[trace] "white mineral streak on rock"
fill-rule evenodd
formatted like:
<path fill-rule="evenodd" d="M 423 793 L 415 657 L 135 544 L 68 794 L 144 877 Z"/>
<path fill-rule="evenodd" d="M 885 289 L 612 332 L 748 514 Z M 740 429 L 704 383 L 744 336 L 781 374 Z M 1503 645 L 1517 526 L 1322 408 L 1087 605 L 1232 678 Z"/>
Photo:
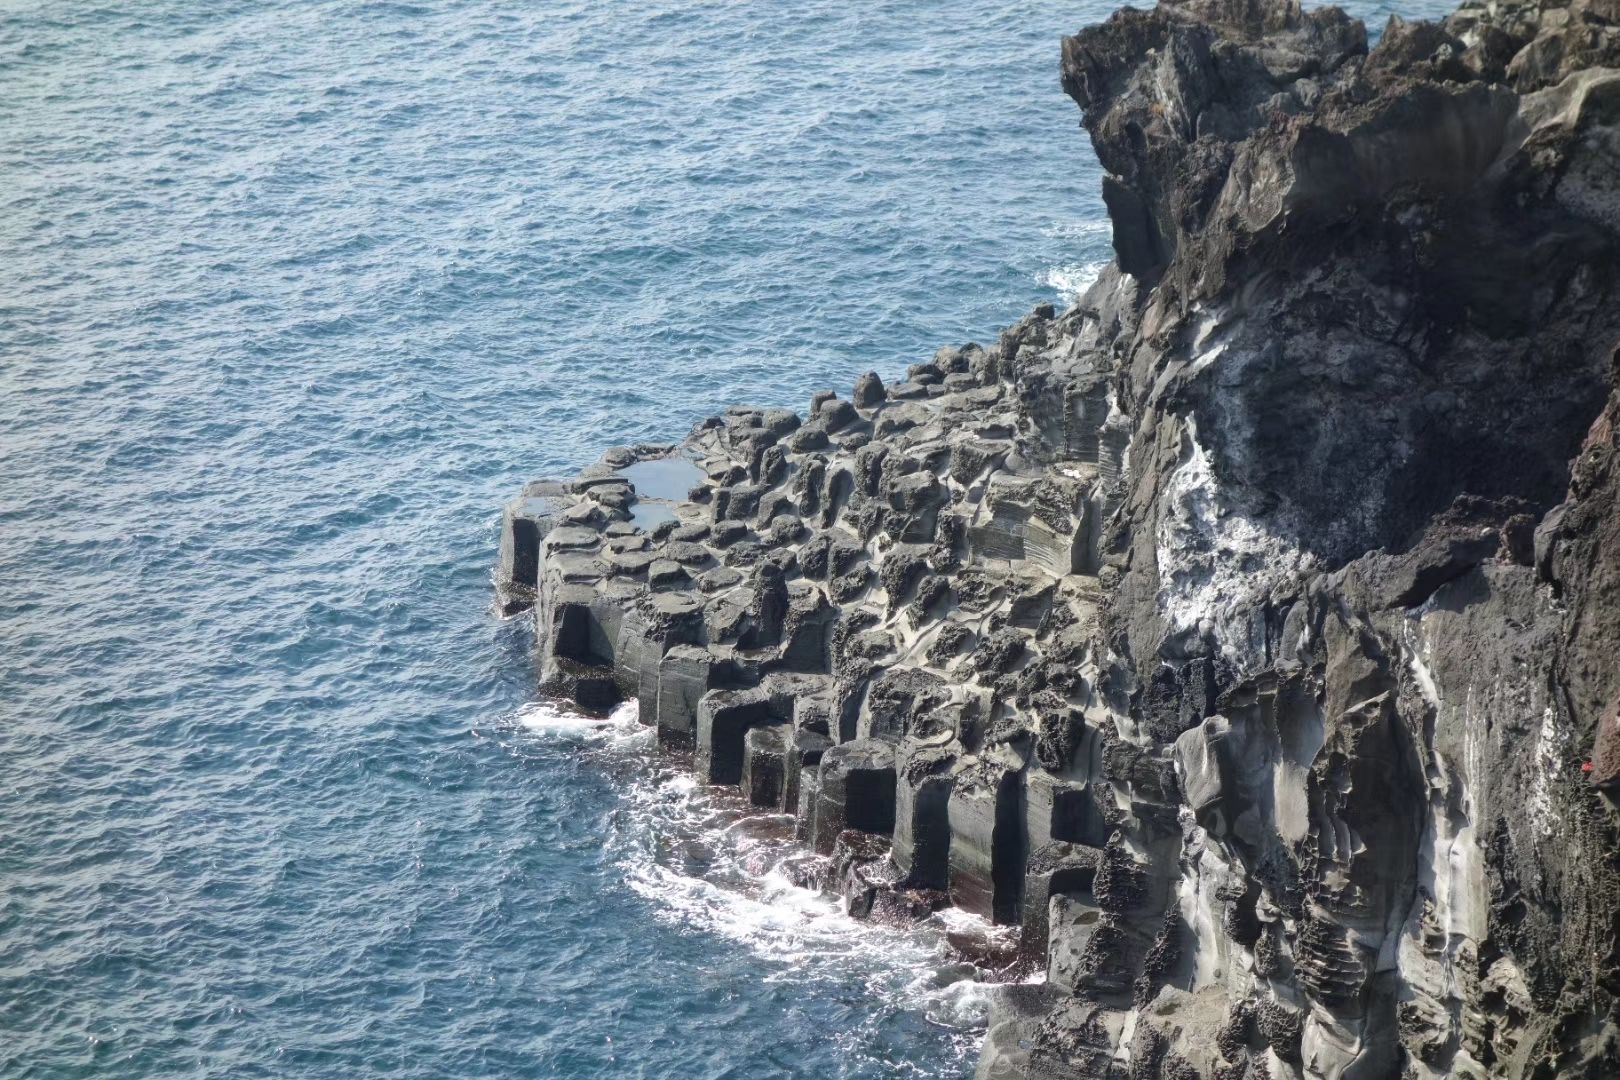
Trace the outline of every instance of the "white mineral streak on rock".
<path fill-rule="evenodd" d="M 1162 586 L 1158 598 L 1160 614 L 1171 631 L 1212 630 L 1220 637 L 1245 641 L 1251 638 L 1253 611 L 1276 588 L 1289 586 L 1319 566 L 1319 561 L 1272 532 L 1266 523 L 1235 508 L 1223 494 L 1208 453 L 1200 443 L 1195 419 L 1186 419 L 1180 463 L 1169 477 L 1161 502 L 1156 553 Z M 1235 661 L 1241 655 L 1233 648 L 1231 655 Z"/>

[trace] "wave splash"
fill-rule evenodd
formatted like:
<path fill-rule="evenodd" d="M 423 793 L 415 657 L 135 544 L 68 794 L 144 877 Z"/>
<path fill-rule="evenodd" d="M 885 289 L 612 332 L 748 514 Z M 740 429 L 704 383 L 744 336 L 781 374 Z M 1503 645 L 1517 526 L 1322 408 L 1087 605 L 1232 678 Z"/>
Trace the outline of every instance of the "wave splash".
<path fill-rule="evenodd" d="M 1040 285 L 1056 290 L 1071 301 L 1091 286 L 1106 266 L 1106 262 L 1093 261 L 1064 264 L 1048 268 L 1036 278 Z"/>
<path fill-rule="evenodd" d="M 1013 931 L 951 908 L 914 927 L 898 928 L 849 918 L 840 897 L 795 885 L 794 865 L 817 859 L 796 842 L 792 816 L 762 812 L 746 804 L 733 790 L 703 786 L 691 775 L 689 758 L 659 750 L 653 729 L 638 723 L 636 703 L 625 703 L 605 718 L 576 713 L 561 703 L 535 702 L 515 715 L 515 725 L 535 737 L 574 744 L 624 781 L 622 804 L 610 818 L 604 851 L 631 890 L 654 904 L 655 918 L 688 931 L 709 934 L 749 950 L 771 968 L 768 983 L 864 983 L 877 1009 L 906 1010 L 952 1031 L 963 1061 L 975 1054 L 986 1022 L 994 973 L 963 957 L 952 944 L 964 940 L 1007 945 Z"/>

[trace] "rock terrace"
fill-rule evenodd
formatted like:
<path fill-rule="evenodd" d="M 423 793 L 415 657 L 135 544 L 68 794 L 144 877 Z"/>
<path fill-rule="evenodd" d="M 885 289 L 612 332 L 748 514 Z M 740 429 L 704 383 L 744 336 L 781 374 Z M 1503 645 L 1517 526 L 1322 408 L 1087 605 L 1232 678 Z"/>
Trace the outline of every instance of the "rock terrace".
<path fill-rule="evenodd" d="M 1364 27 L 1337 11 L 1262 0 L 1198 0 L 1120 14 L 1063 42 L 1061 73 L 1103 163 L 1117 260 L 1067 312 L 1040 307 L 987 347 L 945 348 L 891 385 L 868 373 L 846 398 L 819 392 L 806 410 L 731 408 L 676 445 L 615 448 L 572 481 L 533 483 L 505 509 L 498 586 L 507 614 L 532 607 L 543 687 L 597 710 L 631 698 L 666 743 L 690 749 L 698 778 L 789 814 L 854 916 L 905 922 L 951 904 L 1019 929 L 1022 954 L 1047 974 L 998 998 L 980 1077 L 1256 1077 L 1620 1076 L 1620 818 L 1620 408 L 1614 347 L 1620 339 L 1620 8 L 1607 1 L 1470 3 L 1436 25 L 1392 20 L 1370 52 Z"/>

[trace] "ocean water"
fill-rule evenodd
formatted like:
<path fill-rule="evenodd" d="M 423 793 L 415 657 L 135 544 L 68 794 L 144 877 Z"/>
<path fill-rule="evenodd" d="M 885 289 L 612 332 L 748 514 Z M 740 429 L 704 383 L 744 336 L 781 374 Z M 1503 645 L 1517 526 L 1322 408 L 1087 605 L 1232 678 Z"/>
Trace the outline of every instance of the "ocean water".
<path fill-rule="evenodd" d="M 945 951 L 940 926 L 908 933 L 856 925 L 782 876 L 783 822 L 750 817 L 658 756 L 631 715 L 591 721 L 535 700 L 527 624 L 490 614 L 497 506 L 526 478 L 573 471 L 616 442 L 679 439 L 693 422 L 731 402 L 798 405 L 870 368 L 893 374 L 945 343 L 987 339 L 1037 301 L 1063 302 L 1109 254 L 1094 159 L 1056 79 L 1058 37 L 1107 14 L 1101 2 L 742 4 L 722 2 L 83 2 L 22 0 L 0 10 L 0 946 L 0 1077 L 956 1077 L 971 1071 L 984 992 Z"/>

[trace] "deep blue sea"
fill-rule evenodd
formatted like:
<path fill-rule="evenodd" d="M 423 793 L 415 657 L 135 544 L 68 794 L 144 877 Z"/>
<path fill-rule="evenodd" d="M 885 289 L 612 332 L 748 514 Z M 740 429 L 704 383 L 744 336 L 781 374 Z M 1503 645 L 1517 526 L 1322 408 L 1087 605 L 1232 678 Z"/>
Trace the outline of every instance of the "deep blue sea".
<path fill-rule="evenodd" d="M 490 613 L 498 505 L 526 479 L 572 472 L 612 443 L 674 439 L 729 402 L 797 405 L 869 368 L 893 374 L 945 343 L 989 339 L 1035 302 L 1062 302 L 1108 254 L 1095 162 L 1056 76 L 1059 37 L 1107 14 L 1101 0 L 981 2 L 311 2 L 14 0 L 0 8 L 0 1078 L 958 1077 L 972 1070 L 984 993 L 946 958 L 938 934 L 859 927 L 775 873 L 780 823 L 746 818 L 660 760 L 631 717 L 595 724 L 535 701 L 528 624 Z"/>

